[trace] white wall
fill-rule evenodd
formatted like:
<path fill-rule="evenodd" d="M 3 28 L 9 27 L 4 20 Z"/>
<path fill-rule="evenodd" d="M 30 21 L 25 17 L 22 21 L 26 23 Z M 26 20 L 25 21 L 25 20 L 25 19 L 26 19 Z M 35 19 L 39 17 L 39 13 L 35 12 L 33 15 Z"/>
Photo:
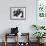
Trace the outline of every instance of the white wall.
<path fill-rule="evenodd" d="M 32 32 L 33 32 L 31 28 L 32 23 L 33 24 L 36 24 L 36 0 L 0 0 L 0 34 L 4 34 L 2 33 L 7 32 L 9 31 L 10 33 L 10 30 L 6 30 L 12 27 L 17 27 L 15 26 L 19 27 L 19 32 L 30 32 L 31 37 L 32 36 Z M 26 7 L 26 20 L 10 20 L 10 7 Z"/>

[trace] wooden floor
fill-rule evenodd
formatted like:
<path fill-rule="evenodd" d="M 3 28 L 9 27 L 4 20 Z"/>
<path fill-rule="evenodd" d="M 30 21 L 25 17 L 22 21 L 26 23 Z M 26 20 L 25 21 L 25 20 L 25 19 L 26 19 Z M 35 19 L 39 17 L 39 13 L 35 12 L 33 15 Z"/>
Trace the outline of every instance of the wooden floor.
<path fill-rule="evenodd" d="M 31 44 L 30 42 L 30 46 L 37 46 L 37 43 L 32 42 Z M 8 46 L 15 46 L 15 41 L 14 43 L 10 42 L 12 43 L 8 43 Z M 2 44 L 0 41 L 0 46 L 4 46 L 4 45 L 3 41 Z M 46 46 L 46 43 L 45 43 L 41 46 Z"/>

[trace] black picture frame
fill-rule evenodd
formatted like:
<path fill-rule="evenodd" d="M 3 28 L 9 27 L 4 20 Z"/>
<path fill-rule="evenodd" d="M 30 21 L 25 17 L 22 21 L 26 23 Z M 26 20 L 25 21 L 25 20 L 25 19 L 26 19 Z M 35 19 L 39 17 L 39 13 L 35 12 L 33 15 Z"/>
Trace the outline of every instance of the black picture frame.
<path fill-rule="evenodd" d="M 26 7 L 10 7 L 10 20 L 26 20 Z"/>

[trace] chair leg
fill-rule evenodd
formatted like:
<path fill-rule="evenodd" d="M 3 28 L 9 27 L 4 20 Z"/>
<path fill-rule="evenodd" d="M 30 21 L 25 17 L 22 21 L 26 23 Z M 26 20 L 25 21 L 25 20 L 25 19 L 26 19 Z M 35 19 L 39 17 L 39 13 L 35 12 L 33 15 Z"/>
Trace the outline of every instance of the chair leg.
<path fill-rule="evenodd" d="M 4 43 L 5 41 L 5 46 L 7 46 L 7 34 L 5 34 L 5 40 Z"/>
<path fill-rule="evenodd" d="M 5 46 L 7 46 L 7 42 L 5 40 Z"/>

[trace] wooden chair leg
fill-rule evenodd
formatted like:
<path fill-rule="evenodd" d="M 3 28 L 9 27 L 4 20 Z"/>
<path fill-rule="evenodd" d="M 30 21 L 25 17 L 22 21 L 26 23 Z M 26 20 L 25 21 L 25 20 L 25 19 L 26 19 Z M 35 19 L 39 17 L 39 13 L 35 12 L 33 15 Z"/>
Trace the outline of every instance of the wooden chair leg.
<path fill-rule="evenodd" d="M 18 46 L 18 33 L 16 39 L 17 41 L 15 46 Z"/>
<path fill-rule="evenodd" d="M 17 35 L 17 46 L 18 46 L 18 33 Z"/>
<path fill-rule="evenodd" d="M 5 35 L 5 40 L 4 43 L 5 41 L 5 46 L 7 46 L 7 32 Z"/>
<path fill-rule="evenodd" d="M 5 46 L 7 46 L 7 42 L 5 40 Z"/>

